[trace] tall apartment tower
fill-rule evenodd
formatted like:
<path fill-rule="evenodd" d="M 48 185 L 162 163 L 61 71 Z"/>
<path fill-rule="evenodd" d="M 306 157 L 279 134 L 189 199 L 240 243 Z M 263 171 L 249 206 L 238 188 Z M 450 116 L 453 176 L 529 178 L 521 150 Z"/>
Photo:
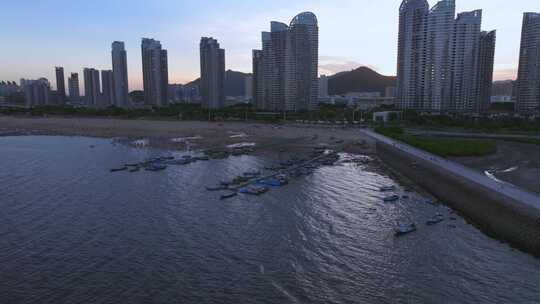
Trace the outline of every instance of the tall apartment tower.
<path fill-rule="evenodd" d="M 91 68 L 86 68 L 83 70 L 84 78 L 85 98 L 85 102 L 87 106 L 95 106 L 99 105 L 101 92 L 100 91 L 100 75 L 98 70 Z"/>
<path fill-rule="evenodd" d="M 68 79 L 68 83 L 70 100 L 73 102 L 79 102 L 80 100 L 80 95 L 79 78 L 78 73 L 71 73 L 70 77 Z"/>
<path fill-rule="evenodd" d="M 225 50 L 220 48 L 220 46 L 217 40 L 212 38 L 202 37 L 200 43 L 200 55 L 201 77 L 201 83 L 200 88 L 203 107 L 210 109 L 218 109 L 224 107 L 225 95 L 224 91 L 225 71 Z"/>
<path fill-rule="evenodd" d="M 102 92 L 101 105 L 104 106 L 108 106 L 115 105 L 115 89 L 114 74 L 112 70 L 102 70 L 101 72 L 102 88 Z"/>
<path fill-rule="evenodd" d="M 116 41 L 112 43 L 112 49 L 111 53 L 112 57 L 112 66 L 114 85 L 114 99 L 112 103 L 113 104 L 119 107 L 125 107 L 129 105 L 129 89 L 128 80 L 127 57 L 127 51 L 126 53 L 124 42 Z"/>
<path fill-rule="evenodd" d="M 479 56 L 478 60 L 477 85 L 477 94 L 474 112 L 479 113 L 487 112 L 490 108 L 491 97 L 493 82 L 494 63 L 496 39 L 496 31 L 484 31 L 480 33 Z"/>
<path fill-rule="evenodd" d="M 162 49 L 161 43 L 158 41 L 153 39 L 143 38 L 141 46 L 142 54 L 143 79 L 144 95 L 145 105 L 163 107 L 168 105 L 168 68 L 167 51 Z"/>
<path fill-rule="evenodd" d="M 288 33 L 289 27 L 285 24 L 280 22 L 272 21 L 271 25 L 269 53 L 270 56 L 268 62 L 269 64 L 267 69 L 269 84 L 269 91 L 268 89 L 269 97 L 268 99 L 269 103 L 269 110 L 279 111 L 285 108 L 285 90 L 286 68 Z"/>
<path fill-rule="evenodd" d="M 56 77 L 57 97 L 57 104 L 62 105 L 66 103 L 66 91 L 65 87 L 64 68 L 62 67 L 56 67 L 55 70 Z"/>
<path fill-rule="evenodd" d="M 450 85 L 450 71 L 451 57 L 450 50 L 454 31 L 455 9 L 455 0 L 442 0 L 430 9 L 428 14 L 426 31 L 425 52 L 425 80 L 423 98 L 423 104 L 419 106 L 420 109 L 431 111 L 442 111 L 444 102 L 448 100 L 450 95 L 449 89 Z"/>
<path fill-rule="evenodd" d="M 287 41 L 287 47 L 285 79 L 285 111 L 291 111 L 314 110 L 318 108 L 318 64 L 319 34 L 318 21 L 314 13 L 308 12 L 303 12 L 293 18 L 289 26 Z"/>
<path fill-rule="evenodd" d="M 448 109 L 453 112 L 460 112 L 467 113 L 474 112 L 476 107 L 477 101 L 478 71 L 480 38 L 482 15 L 482 9 L 469 12 L 465 12 L 458 14 L 456 21 L 455 30 L 452 49 L 451 48 L 452 56 L 451 96 Z"/>
<path fill-rule="evenodd" d="M 522 29 L 520 56 L 516 90 L 517 102 L 517 111 L 523 114 L 536 114 L 540 113 L 540 13 L 535 13 L 529 12 L 524 14 Z"/>
<path fill-rule="evenodd" d="M 26 102 L 26 107 L 30 108 L 34 106 L 40 106 L 49 105 L 50 103 L 49 97 L 50 93 L 50 84 L 48 80 L 44 78 L 41 78 L 36 80 L 27 80 L 21 81 L 21 85 L 25 96 Z"/>
<path fill-rule="evenodd" d="M 252 93 L 253 97 L 253 104 L 255 108 L 261 110 L 265 109 L 264 98 L 264 84 L 263 71 L 264 67 L 263 56 L 263 50 L 252 50 L 252 63 L 253 83 L 252 87 L 253 91 Z"/>
<path fill-rule="evenodd" d="M 422 109 L 423 105 L 423 98 L 425 83 L 425 71 L 426 53 L 425 40 L 429 7 L 427 0 L 403 0 L 399 10 L 399 25 L 398 48 L 397 73 L 397 103 L 400 108 L 407 109 Z"/>
<path fill-rule="evenodd" d="M 263 106 L 262 109 L 266 110 L 270 110 L 272 108 L 271 101 L 272 91 L 271 93 L 272 85 L 272 76 L 273 64 L 274 60 L 272 48 L 272 36 L 270 32 L 265 31 L 261 33 L 262 43 L 263 65 L 263 71 L 262 69 L 263 77 L 262 79 L 263 83 L 263 98 L 262 102 Z"/>

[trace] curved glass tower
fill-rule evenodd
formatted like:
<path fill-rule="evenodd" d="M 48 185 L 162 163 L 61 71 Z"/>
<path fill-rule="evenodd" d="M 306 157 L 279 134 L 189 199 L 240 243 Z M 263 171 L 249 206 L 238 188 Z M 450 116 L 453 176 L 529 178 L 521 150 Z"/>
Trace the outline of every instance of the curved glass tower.
<path fill-rule="evenodd" d="M 285 111 L 313 110 L 317 108 L 318 104 L 318 63 L 319 31 L 317 17 L 312 12 L 303 12 L 292 19 L 290 24 L 288 33 L 287 46 L 285 88 Z"/>

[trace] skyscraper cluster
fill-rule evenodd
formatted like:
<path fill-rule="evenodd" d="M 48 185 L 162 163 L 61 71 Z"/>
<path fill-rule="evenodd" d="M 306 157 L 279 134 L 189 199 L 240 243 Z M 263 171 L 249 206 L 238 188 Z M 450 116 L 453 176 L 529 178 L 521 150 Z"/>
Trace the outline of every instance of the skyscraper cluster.
<path fill-rule="evenodd" d="M 318 58 L 319 36 L 318 22 L 316 16 L 310 12 L 305 12 L 295 16 L 289 25 L 279 22 L 271 22 L 271 32 L 262 32 L 262 50 L 253 50 L 253 83 L 252 87 L 254 104 L 259 109 L 274 111 L 290 111 L 313 110 L 317 108 L 319 91 L 318 74 Z"/>
<path fill-rule="evenodd" d="M 516 90 L 517 100 L 517 111 L 523 114 L 540 114 L 540 13 L 524 13 L 519 64 Z"/>
<path fill-rule="evenodd" d="M 455 17 L 455 0 L 442 0 L 430 9 L 427 0 L 403 0 L 400 9 L 398 46 L 397 89 L 397 100 L 399 108 L 433 112 L 479 113 L 486 110 L 489 105 L 492 80 L 496 36 L 495 31 L 487 32 L 481 32 L 482 10 L 460 13 Z"/>
<path fill-rule="evenodd" d="M 218 109 L 224 107 L 225 97 L 224 85 L 225 81 L 225 50 L 219 47 L 221 46 L 216 39 L 206 37 L 202 37 L 200 43 L 200 67 L 201 71 L 200 88 L 200 95 L 201 93 L 203 107 L 210 109 Z"/>

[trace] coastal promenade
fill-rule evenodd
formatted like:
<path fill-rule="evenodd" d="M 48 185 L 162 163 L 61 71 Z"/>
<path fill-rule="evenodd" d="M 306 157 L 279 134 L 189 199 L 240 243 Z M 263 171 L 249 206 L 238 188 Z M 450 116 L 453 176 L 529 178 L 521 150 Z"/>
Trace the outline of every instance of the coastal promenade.
<path fill-rule="evenodd" d="M 377 141 L 387 144 L 400 151 L 411 155 L 442 169 L 446 170 L 455 175 L 480 185 L 490 190 L 540 210 L 540 196 L 511 184 L 494 180 L 479 172 L 447 159 L 434 155 L 401 142 L 382 135 L 368 129 L 362 129 L 361 132 Z"/>

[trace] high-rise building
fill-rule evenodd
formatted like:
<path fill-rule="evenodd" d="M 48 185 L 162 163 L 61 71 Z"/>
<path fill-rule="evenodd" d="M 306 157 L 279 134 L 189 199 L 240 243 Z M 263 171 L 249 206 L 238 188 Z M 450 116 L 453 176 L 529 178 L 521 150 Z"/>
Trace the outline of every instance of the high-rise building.
<path fill-rule="evenodd" d="M 304 12 L 294 17 L 289 26 L 287 41 L 287 49 L 285 85 L 285 111 L 314 110 L 318 108 L 318 65 L 319 31 L 317 17 L 312 12 Z"/>
<path fill-rule="evenodd" d="M 261 33 L 262 44 L 263 66 L 262 72 L 263 90 L 262 101 L 263 109 L 268 110 L 272 109 L 271 98 L 272 100 L 272 77 L 273 65 L 274 59 L 272 49 L 272 36 L 270 32 L 265 31 Z"/>
<path fill-rule="evenodd" d="M 128 80 L 127 57 L 127 53 L 125 49 L 124 42 L 116 41 L 112 43 L 112 52 L 111 50 L 112 60 L 113 75 L 114 85 L 114 101 L 111 103 L 119 107 L 124 107 L 128 106 L 129 102 L 129 87 Z"/>
<path fill-rule="evenodd" d="M 474 112 L 480 113 L 488 111 L 490 108 L 490 104 L 492 92 L 493 80 L 494 62 L 496 39 L 496 31 L 483 31 L 480 36 L 479 55 L 478 61 L 477 84 L 477 100 L 476 100 Z"/>
<path fill-rule="evenodd" d="M 493 74 L 493 62 L 495 43 L 495 32 L 481 32 L 482 10 L 460 13 L 455 20 L 455 0 L 442 0 L 430 9 L 426 0 L 403 0 L 400 9 L 400 17 L 398 51 L 397 89 L 396 96 L 398 106 L 403 109 L 409 109 L 432 112 L 446 112 L 477 113 L 487 110 Z"/>
<path fill-rule="evenodd" d="M 322 98 L 326 98 L 329 96 L 328 85 L 328 77 L 325 75 L 321 75 L 319 79 L 319 97 Z"/>
<path fill-rule="evenodd" d="M 425 78 L 423 98 L 423 102 L 419 108 L 423 110 L 434 111 L 442 111 L 443 107 L 443 102 L 449 99 L 450 94 L 449 89 L 451 56 L 450 52 L 454 31 L 455 5 L 455 0 L 442 0 L 429 10 L 427 20 L 425 48 L 426 48 L 425 55 Z"/>
<path fill-rule="evenodd" d="M 270 40 L 268 41 L 267 46 L 263 45 L 263 50 L 269 47 L 269 60 L 267 60 L 267 66 L 266 71 L 269 82 L 268 85 L 268 93 L 269 109 L 273 111 L 279 111 L 285 108 L 285 94 L 286 64 L 289 27 L 285 24 L 280 22 L 272 21 L 271 24 Z"/>
<path fill-rule="evenodd" d="M 475 10 L 475 11 L 459 13 L 456 20 L 452 51 L 452 58 L 451 95 L 448 110 L 455 112 L 462 112 L 467 113 L 475 111 L 477 102 L 479 51 L 482 14 L 482 10 Z"/>
<path fill-rule="evenodd" d="M 84 78 L 85 98 L 85 102 L 87 106 L 95 106 L 99 105 L 100 95 L 101 95 L 100 88 L 100 75 L 98 70 L 91 68 L 86 68 L 83 70 Z"/>
<path fill-rule="evenodd" d="M 536 114 L 540 113 L 540 13 L 535 13 L 529 12 L 524 14 L 522 29 L 520 55 L 517 84 L 516 86 L 517 104 L 517 110 L 523 114 Z"/>
<path fill-rule="evenodd" d="M 423 98 L 425 83 L 426 38 L 427 19 L 429 11 L 429 3 L 425 0 L 403 0 L 399 12 L 399 26 L 398 49 L 397 72 L 397 103 L 400 108 L 407 109 L 422 109 L 423 105 Z"/>
<path fill-rule="evenodd" d="M 252 92 L 253 94 L 253 76 L 251 75 L 248 76 L 247 75 L 244 81 L 244 89 L 245 87 L 244 93 L 244 97 L 248 99 L 252 99 L 253 97 Z"/>
<path fill-rule="evenodd" d="M 64 71 L 63 67 L 56 67 L 55 70 L 56 77 L 57 97 L 57 104 L 62 105 L 66 103 L 66 95 L 65 84 Z"/>
<path fill-rule="evenodd" d="M 26 101 L 26 106 L 29 108 L 36 106 L 42 106 L 50 104 L 49 98 L 50 94 L 50 84 L 48 80 L 44 78 L 41 78 L 37 80 L 27 80 L 21 81 L 21 85 L 23 89 Z"/>
<path fill-rule="evenodd" d="M 275 21 L 271 22 L 271 32 L 262 32 L 262 50 L 253 50 L 254 91 L 254 100 L 257 108 L 274 111 L 288 111 L 311 110 L 316 109 L 318 105 L 319 88 L 318 69 L 318 53 L 319 33 L 317 17 L 311 12 L 305 12 L 296 16 L 289 25 Z"/>
<path fill-rule="evenodd" d="M 153 39 L 143 38 L 141 46 L 142 54 L 143 79 L 144 95 L 145 104 L 154 106 L 163 107 L 168 105 L 168 66 L 167 51 L 162 49 L 161 43 L 158 41 Z"/>
<path fill-rule="evenodd" d="M 115 105 L 115 88 L 114 75 L 112 70 L 102 70 L 101 72 L 102 90 L 102 94 L 101 103 L 99 103 L 103 106 L 108 106 Z"/>
<path fill-rule="evenodd" d="M 80 95 L 79 78 L 78 73 L 71 73 L 71 75 L 68 79 L 68 83 L 70 100 L 72 102 L 79 102 L 80 100 Z"/>
<path fill-rule="evenodd" d="M 263 72 L 264 68 L 263 55 L 263 50 L 253 50 L 252 55 L 252 61 L 253 85 L 252 87 L 253 91 L 252 96 L 253 94 L 253 104 L 256 109 L 265 109 L 264 98 L 264 81 Z"/>
<path fill-rule="evenodd" d="M 225 75 L 225 50 L 220 48 L 220 46 L 217 40 L 212 38 L 202 37 L 200 44 L 200 57 L 201 75 L 200 92 L 201 94 L 203 107 L 210 109 L 218 109 L 224 107 L 225 97 L 224 87 Z"/>

